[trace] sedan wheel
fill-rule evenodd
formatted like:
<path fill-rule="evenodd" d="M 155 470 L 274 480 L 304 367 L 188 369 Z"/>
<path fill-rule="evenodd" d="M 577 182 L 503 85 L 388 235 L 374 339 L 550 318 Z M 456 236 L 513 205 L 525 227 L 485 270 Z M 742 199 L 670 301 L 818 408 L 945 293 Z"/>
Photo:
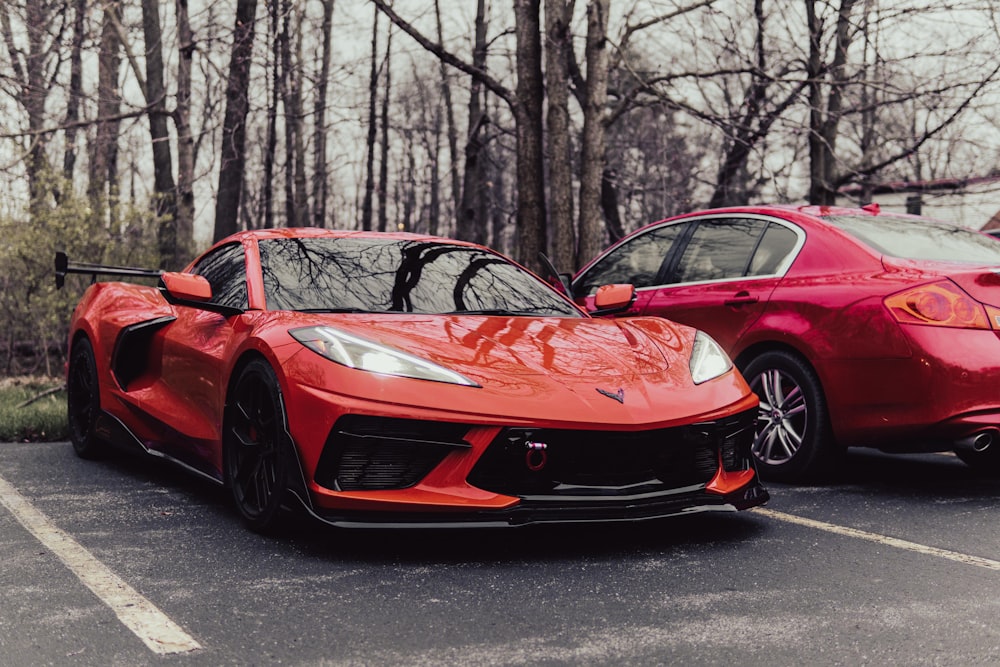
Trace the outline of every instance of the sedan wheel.
<path fill-rule="evenodd" d="M 804 481 L 816 479 L 833 471 L 839 451 L 832 439 L 825 401 L 819 380 L 810 365 L 798 356 L 785 351 L 770 351 L 753 359 L 744 367 L 743 374 L 760 400 L 756 434 L 752 449 L 762 476 L 775 481 Z"/>
<path fill-rule="evenodd" d="M 271 367 L 264 361 L 254 360 L 243 369 L 234 387 L 227 413 L 224 448 L 227 482 L 236 506 L 245 522 L 253 530 L 264 533 L 273 531 L 279 522 L 282 505 L 287 496 L 288 447 L 284 406 L 277 380 Z"/>
<path fill-rule="evenodd" d="M 67 384 L 67 396 L 68 422 L 71 440 L 75 451 L 81 458 L 94 459 L 99 458 L 107 453 L 107 445 L 95 436 L 95 425 L 100 412 L 100 390 L 96 362 L 92 345 L 85 337 L 74 343 L 69 365 Z"/>

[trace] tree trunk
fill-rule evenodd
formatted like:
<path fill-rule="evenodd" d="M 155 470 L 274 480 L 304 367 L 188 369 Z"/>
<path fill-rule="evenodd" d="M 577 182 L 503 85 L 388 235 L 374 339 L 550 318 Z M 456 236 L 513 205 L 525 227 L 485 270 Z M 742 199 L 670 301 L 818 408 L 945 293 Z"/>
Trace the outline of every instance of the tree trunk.
<path fill-rule="evenodd" d="M 625 231 L 620 217 L 617 187 L 617 174 L 611 169 L 605 168 L 602 177 L 601 204 L 602 211 L 607 222 L 610 243 L 614 243 L 625 236 Z"/>
<path fill-rule="evenodd" d="M 604 245 L 604 227 L 601 212 L 601 192 L 605 158 L 604 154 L 605 106 L 607 98 L 608 56 L 606 37 L 610 0 L 592 0 L 587 10 L 588 30 L 586 45 L 587 82 L 584 111 L 584 124 L 581 157 L 581 168 L 579 241 L 576 267 L 581 266 L 599 253 Z"/>
<path fill-rule="evenodd" d="M 377 132 L 376 117 L 378 82 L 378 56 L 377 43 L 379 10 L 377 4 L 374 11 L 371 46 L 371 57 L 369 77 L 369 104 L 367 142 L 366 175 L 365 188 L 361 214 L 361 228 L 367 231 L 372 229 L 373 205 L 373 199 L 375 183 L 374 164 L 375 145 Z"/>
<path fill-rule="evenodd" d="M 452 200 L 452 205 L 456 218 L 456 228 L 461 204 L 460 186 L 458 178 L 458 162 L 457 131 L 452 102 L 452 94 L 446 65 L 443 61 L 439 61 L 439 65 L 441 81 L 441 91 L 444 99 L 446 126 L 449 151 L 449 178 L 451 186 Z M 440 0 L 435 0 L 434 7 L 437 29 L 438 42 L 443 48 L 443 30 L 440 7 Z M 482 242 L 481 233 L 467 239 L 476 242 Z"/>
<path fill-rule="evenodd" d="M 117 164 L 120 121 L 112 119 L 120 113 L 121 95 L 118 84 L 122 62 L 121 52 L 122 44 L 115 26 L 119 21 L 120 4 L 116 0 L 105 4 L 102 14 L 102 26 L 98 58 L 97 117 L 93 143 L 89 152 L 89 172 L 88 193 L 92 208 L 99 211 L 113 211 L 118 193 L 118 183 Z M 115 217 L 112 212 L 109 223 L 114 225 Z"/>
<path fill-rule="evenodd" d="M 301 94 L 302 74 L 292 56 L 292 32 L 291 19 L 293 6 L 291 0 L 284 0 L 282 4 L 283 19 L 281 32 L 279 39 L 282 67 L 282 94 L 285 111 L 284 125 L 285 129 L 285 185 L 286 225 L 292 227 L 304 226 L 309 218 L 308 213 L 308 205 L 305 200 L 306 190 L 304 170 L 304 151 L 302 137 L 302 124 L 303 120 Z M 299 37 L 296 37 L 296 53 L 299 49 Z"/>
<path fill-rule="evenodd" d="M 516 258 L 527 267 L 540 272 L 542 267 L 537 255 L 546 249 L 546 217 L 543 152 L 543 88 L 541 67 L 540 0 L 514 0 L 517 80 L 514 109 L 516 122 L 517 178 L 517 204 L 516 225 L 517 247 Z"/>
<path fill-rule="evenodd" d="M 377 188 L 378 202 L 378 231 L 385 232 L 388 226 L 387 194 L 388 182 L 389 141 L 389 109 L 391 85 L 391 49 L 393 29 L 389 23 L 384 63 L 385 77 L 384 92 L 381 105 L 381 120 L 380 164 L 379 179 Z"/>
<path fill-rule="evenodd" d="M 157 239 L 161 266 L 171 269 L 179 268 L 181 259 L 178 252 L 176 188 L 174 178 L 166 105 L 166 90 L 164 80 L 164 67 L 162 55 L 162 34 L 159 17 L 159 3 L 155 0 L 142 0 L 143 29 L 146 57 L 146 97 L 150 130 L 154 177 L 154 205 L 158 221 Z"/>
<path fill-rule="evenodd" d="M 70 59 L 70 79 L 67 100 L 65 144 L 63 163 L 63 178 L 70 185 L 73 179 L 77 155 L 77 130 L 75 125 L 79 118 L 80 100 L 82 96 L 82 47 L 85 36 L 85 26 L 84 21 L 87 8 L 87 0 L 76 0 L 74 11 L 73 32 Z"/>
<path fill-rule="evenodd" d="M 177 90 L 173 117 L 177 135 L 178 172 L 177 187 L 176 231 L 177 237 L 177 256 L 183 260 L 189 256 L 194 249 L 194 191 L 195 148 L 190 121 L 192 78 L 192 59 L 196 47 L 189 20 L 188 7 L 188 0 L 176 0 L 178 43 Z"/>
<path fill-rule="evenodd" d="M 327 131 L 326 124 L 326 111 L 328 91 L 328 81 L 330 76 L 332 45 L 332 21 L 334 9 L 334 0 L 322 0 L 323 12 L 322 37 L 322 51 L 319 76 L 316 89 L 316 97 L 314 107 L 314 160 L 312 193 L 313 197 L 313 226 L 320 227 L 327 227 L 327 202 L 328 196 L 326 142 Z"/>
<path fill-rule="evenodd" d="M 279 38 L 279 12 L 277 2 L 273 1 L 267 4 L 269 15 L 268 33 L 269 43 L 273 46 L 270 50 L 271 63 L 271 94 L 269 100 L 267 115 L 266 146 L 264 158 L 264 169 L 262 190 L 263 228 L 270 229 L 275 228 L 274 211 L 274 172 L 277 149 L 277 121 L 280 92 L 283 88 Z"/>
<path fill-rule="evenodd" d="M 570 133 L 568 60 L 572 47 L 570 25 L 574 4 L 574 0 L 545 0 L 546 46 L 545 54 L 548 101 L 547 121 L 549 157 L 549 194 L 552 256 L 551 260 L 559 271 L 569 271 L 575 266 L 576 238 L 573 222 L 573 199 L 572 188 L 573 176 Z"/>
<path fill-rule="evenodd" d="M 218 241 L 236 232 L 244 177 L 246 118 L 249 105 L 248 92 L 256 9 L 256 0 L 237 0 L 235 30 L 226 93 L 226 108 L 222 134 L 221 161 L 215 219 L 214 240 Z"/>
<path fill-rule="evenodd" d="M 841 0 L 836 28 L 833 60 L 828 66 L 824 63 L 822 51 L 823 25 L 817 13 L 817 0 L 806 0 L 807 24 L 809 35 L 809 56 L 807 66 L 810 129 L 809 136 L 810 174 L 809 203 L 817 205 L 834 205 L 836 201 L 836 142 L 842 110 L 843 86 L 845 82 L 844 67 L 851 38 L 850 16 L 856 0 Z M 827 90 L 825 105 L 823 92 L 824 86 Z"/>
<path fill-rule="evenodd" d="M 482 243 L 487 240 L 484 166 L 481 161 L 481 155 L 484 149 L 482 138 L 484 129 L 488 121 L 483 107 L 483 87 L 478 77 L 472 75 L 470 83 L 470 94 L 468 110 L 468 131 L 465 149 L 465 158 L 461 201 L 456 222 L 456 237 Z M 477 0 L 477 9 L 473 56 L 473 67 L 484 71 L 486 65 L 486 36 L 488 20 L 485 0 Z"/>

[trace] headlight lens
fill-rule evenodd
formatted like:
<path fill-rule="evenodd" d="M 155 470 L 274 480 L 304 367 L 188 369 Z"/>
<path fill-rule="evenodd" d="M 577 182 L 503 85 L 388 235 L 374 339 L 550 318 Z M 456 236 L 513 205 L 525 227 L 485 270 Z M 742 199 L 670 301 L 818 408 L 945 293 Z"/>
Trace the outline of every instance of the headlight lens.
<path fill-rule="evenodd" d="M 690 362 L 690 370 L 694 384 L 699 384 L 725 374 L 733 367 L 732 362 L 716 341 L 702 331 L 698 331 L 695 337 Z"/>
<path fill-rule="evenodd" d="M 434 381 L 476 387 L 481 386 L 458 373 L 421 358 L 327 326 L 316 326 L 288 330 L 291 336 L 308 348 L 332 361 L 350 368 L 386 375 Z"/>

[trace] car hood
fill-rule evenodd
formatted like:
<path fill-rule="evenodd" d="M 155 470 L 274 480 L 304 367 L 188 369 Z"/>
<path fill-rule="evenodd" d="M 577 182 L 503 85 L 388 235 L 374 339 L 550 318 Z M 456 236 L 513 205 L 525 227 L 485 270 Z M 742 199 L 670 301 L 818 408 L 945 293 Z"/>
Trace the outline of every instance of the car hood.
<path fill-rule="evenodd" d="M 616 319 L 461 316 L 375 315 L 349 314 L 297 320 L 298 326 L 324 324 L 413 354 L 460 373 L 477 384 L 478 388 L 403 378 L 389 380 L 375 373 L 362 373 L 328 362 L 296 343 L 281 347 L 284 371 L 317 391 L 407 406 L 435 413 L 440 418 L 488 422 L 559 423 L 568 428 L 652 427 L 687 422 L 694 418 L 707 418 L 756 405 L 756 398 L 735 370 L 715 380 L 695 385 L 690 374 L 690 358 L 695 330 L 664 319 L 650 317 Z"/>
<path fill-rule="evenodd" d="M 667 371 L 678 353 L 687 346 L 678 326 L 661 320 L 635 325 L 613 320 L 592 319 L 483 316 L 383 316 L 350 316 L 328 321 L 329 325 L 430 360 L 459 372 L 478 374 L 485 372 L 509 376 L 544 375 L 567 377 L 599 377 L 616 376 L 626 373 L 645 375 Z"/>

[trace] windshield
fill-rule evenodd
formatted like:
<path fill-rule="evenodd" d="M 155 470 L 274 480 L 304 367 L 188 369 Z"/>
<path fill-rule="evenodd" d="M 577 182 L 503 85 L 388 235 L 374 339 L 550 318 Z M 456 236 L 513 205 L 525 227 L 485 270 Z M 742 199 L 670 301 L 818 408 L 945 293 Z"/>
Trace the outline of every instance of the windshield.
<path fill-rule="evenodd" d="M 838 215 L 823 217 L 824 221 L 833 224 L 884 255 L 915 260 L 929 260 L 983 264 L 1000 265 L 1000 241 L 964 227 L 923 218 L 885 215 L 872 216 L 860 215 Z"/>
<path fill-rule="evenodd" d="M 394 312 L 436 314 L 457 313 L 574 317 L 582 317 L 581 312 L 537 278 L 498 255 L 481 249 L 433 241 L 367 237 L 266 239 L 259 242 L 267 309 L 321 312 Z"/>

